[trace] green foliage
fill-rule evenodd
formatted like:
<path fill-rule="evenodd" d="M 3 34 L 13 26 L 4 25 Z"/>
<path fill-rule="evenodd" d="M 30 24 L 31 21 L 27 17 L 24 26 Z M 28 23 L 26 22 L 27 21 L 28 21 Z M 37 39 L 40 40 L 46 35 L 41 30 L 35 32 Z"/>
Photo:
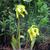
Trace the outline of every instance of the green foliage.
<path fill-rule="evenodd" d="M 40 21 L 40 25 L 46 25 L 48 21 L 48 18 L 46 17 L 42 18 Z"/>
<path fill-rule="evenodd" d="M 17 26 L 15 20 L 13 16 L 9 16 L 9 22 L 8 20 L 9 24 L 9 29 L 11 30 L 9 30 L 11 34 L 17 34 L 14 32 L 17 32 Z"/>
<path fill-rule="evenodd" d="M 43 1 L 39 0 L 37 3 L 38 11 L 39 14 L 44 16 L 44 17 L 48 16 L 48 8 L 47 4 Z"/>

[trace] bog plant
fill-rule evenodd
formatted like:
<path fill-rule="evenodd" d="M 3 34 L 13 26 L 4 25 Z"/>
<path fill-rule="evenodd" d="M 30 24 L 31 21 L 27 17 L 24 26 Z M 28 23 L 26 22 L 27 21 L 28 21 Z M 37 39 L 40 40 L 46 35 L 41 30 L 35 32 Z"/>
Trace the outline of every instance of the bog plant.
<path fill-rule="evenodd" d="M 17 32 L 18 33 L 18 38 L 16 39 L 14 38 L 14 36 L 12 36 L 12 44 L 13 44 L 12 46 L 14 45 L 16 49 L 16 45 L 18 43 L 18 47 L 20 49 L 21 47 L 20 47 L 20 16 L 19 15 L 21 15 L 21 17 L 24 17 L 24 12 L 25 14 L 28 14 L 27 11 L 25 10 L 25 6 L 24 5 L 16 5 L 16 8 L 15 11 L 16 11 L 16 17 L 18 19 Z M 18 40 L 16 41 L 16 40 Z M 16 43 L 16 42 L 18 42 Z M 17 36 L 17 35 L 16 36 Z M 14 40 L 13 39 L 14 39 Z M 14 41 L 15 40 L 15 41 Z M 15 43 L 15 44 L 14 44 Z M 14 48 L 14 47 L 13 48 Z"/>
<path fill-rule="evenodd" d="M 39 36 L 39 29 L 35 26 L 37 25 L 32 25 L 28 30 L 28 32 L 30 36 L 31 41 L 32 41 L 34 37 L 35 39 L 38 34 Z"/>
<path fill-rule="evenodd" d="M 24 16 L 24 14 L 28 14 L 26 10 L 25 11 L 25 6 L 23 5 L 16 5 L 16 11 L 15 9 L 16 13 L 16 17 L 19 18 L 21 16 L 19 16 L 20 14 L 23 18 Z"/>
<path fill-rule="evenodd" d="M 32 50 L 33 47 L 36 40 L 37 36 L 39 36 L 39 29 L 36 25 L 32 25 L 28 30 L 29 36 L 30 34 L 31 46 L 31 50 Z"/>

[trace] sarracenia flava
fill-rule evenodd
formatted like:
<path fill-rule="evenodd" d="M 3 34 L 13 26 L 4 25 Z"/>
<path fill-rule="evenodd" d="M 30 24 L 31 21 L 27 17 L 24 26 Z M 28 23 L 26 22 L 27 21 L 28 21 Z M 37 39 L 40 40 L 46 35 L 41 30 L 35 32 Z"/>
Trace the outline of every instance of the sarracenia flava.
<path fill-rule="evenodd" d="M 28 30 L 28 32 L 30 36 L 31 41 L 38 36 L 36 35 L 39 35 L 39 29 L 35 26 L 37 25 L 32 25 Z"/>
<path fill-rule="evenodd" d="M 26 10 L 25 11 L 25 6 L 23 5 L 16 5 L 16 11 L 15 9 L 16 13 L 16 17 L 19 18 L 18 14 L 19 16 L 20 14 L 23 18 L 24 16 L 24 14 L 28 14 Z"/>
<path fill-rule="evenodd" d="M 24 14 L 28 14 L 26 10 L 24 5 L 16 5 L 16 10 L 15 8 L 16 13 L 16 17 L 18 20 L 17 30 L 18 36 L 17 41 L 18 39 L 17 44 L 18 42 L 18 48 L 21 48 L 20 43 L 20 16 L 23 17 L 24 17 Z"/>

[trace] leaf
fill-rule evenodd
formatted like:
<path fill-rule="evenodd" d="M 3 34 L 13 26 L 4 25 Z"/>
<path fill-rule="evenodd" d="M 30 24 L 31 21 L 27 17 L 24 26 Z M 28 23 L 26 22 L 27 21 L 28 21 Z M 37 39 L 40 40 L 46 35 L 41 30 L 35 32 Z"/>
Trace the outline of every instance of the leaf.
<path fill-rule="evenodd" d="M 41 7 L 40 11 L 43 13 L 47 13 L 48 11 L 48 9 L 47 4 L 43 3 L 45 4 Z"/>
<path fill-rule="evenodd" d="M 21 36 L 19 37 L 24 39 L 24 36 L 23 35 L 19 35 Z"/>
<path fill-rule="evenodd" d="M 39 9 L 42 5 L 44 3 L 40 0 L 38 0 L 37 4 L 38 6 Z"/>
<path fill-rule="evenodd" d="M 13 48 L 13 50 L 16 50 L 15 46 L 14 46 L 12 42 L 11 44 Z"/>
<path fill-rule="evenodd" d="M 11 44 L 14 50 L 16 50 L 17 41 L 15 37 L 14 36 L 13 34 Z"/>
<path fill-rule="evenodd" d="M 22 1 L 30 2 L 33 0 L 24 0 Z"/>

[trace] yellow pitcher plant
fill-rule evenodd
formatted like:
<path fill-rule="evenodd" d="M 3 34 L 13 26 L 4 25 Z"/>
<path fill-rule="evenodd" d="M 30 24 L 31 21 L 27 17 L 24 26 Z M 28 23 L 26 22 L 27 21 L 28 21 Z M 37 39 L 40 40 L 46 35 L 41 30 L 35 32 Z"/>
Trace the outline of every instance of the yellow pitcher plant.
<path fill-rule="evenodd" d="M 28 30 L 29 36 L 30 34 L 31 46 L 31 50 L 32 50 L 32 46 L 33 47 L 36 40 L 36 38 L 39 34 L 39 30 L 36 25 L 32 25 Z"/>
<path fill-rule="evenodd" d="M 23 17 L 24 17 L 25 14 L 28 14 L 26 10 L 24 5 L 16 5 L 16 10 L 15 8 L 16 13 L 16 17 L 18 20 L 17 30 L 18 36 L 17 41 L 18 39 L 18 48 L 20 48 L 20 16 Z"/>
<path fill-rule="evenodd" d="M 38 34 L 39 36 L 39 29 L 35 27 L 37 26 L 33 25 L 28 29 L 28 32 L 30 36 L 31 41 L 34 40 L 32 39 L 37 37 Z"/>
<path fill-rule="evenodd" d="M 25 11 L 25 6 L 23 5 L 17 5 L 16 8 L 15 12 L 16 10 L 16 15 L 18 19 L 20 17 L 17 15 L 22 15 L 20 16 L 24 17 L 24 14 L 28 14 L 26 10 Z"/>

